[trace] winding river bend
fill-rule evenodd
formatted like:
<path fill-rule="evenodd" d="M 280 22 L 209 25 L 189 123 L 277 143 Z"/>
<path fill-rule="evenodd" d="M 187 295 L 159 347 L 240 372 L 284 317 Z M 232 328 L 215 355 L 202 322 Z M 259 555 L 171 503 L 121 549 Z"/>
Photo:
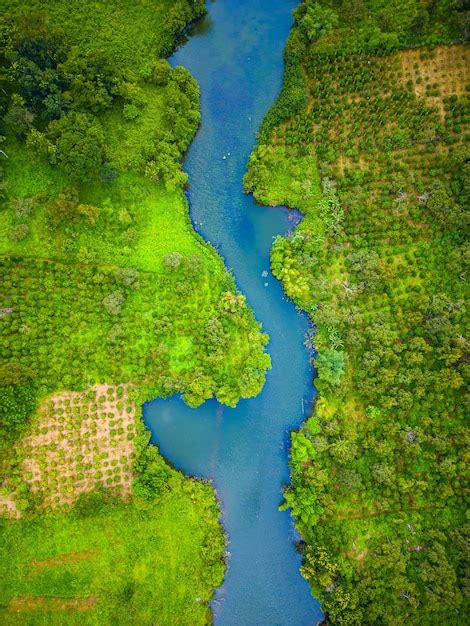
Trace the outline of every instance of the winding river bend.
<path fill-rule="evenodd" d="M 282 208 L 262 208 L 242 192 L 242 179 L 259 124 L 280 90 L 283 69 L 282 53 L 291 23 L 291 13 L 297 0 L 220 0 L 209 4 L 209 14 L 191 32 L 188 42 L 175 53 L 170 62 L 188 68 L 201 86 L 202 125 L 190 149 L 185 165 L 189 175 L 191 215 L 195 228 L 218 249 L 270 338 L 268 348 L 273 365 L 262 393 L 257 398 L 241 402 L 236 409 L 229 409 L 211 400 L 198 409 L 189 409 L 179 398 L 159 399 L 144 405 L 144 419 L 163 455 L 187 474 L 213 479 L 223 508 L 223 521 L 229 536 L 229 566 L 223 586 L 217 592 L 213 607 L 215 624 L 221 626 L 299 626 L 316 624 L 322 617 L 318 604 L 311 596 L 308 584 L 299 574 L 300 559 L 295 550 L 296 533 L 288 512 L 280 513 L 277 508 L 282 497 L 282 487 L 289 479 L 287 456 L 290 430 L 297 428 L 306 416 L 313 399 L 312 372 L 307 352 L 303 344 L 309 321 L 284 296 L 281 286 L 269 272 L 269 253 L 274 235 L 288 233 L 295 215 Z"/>

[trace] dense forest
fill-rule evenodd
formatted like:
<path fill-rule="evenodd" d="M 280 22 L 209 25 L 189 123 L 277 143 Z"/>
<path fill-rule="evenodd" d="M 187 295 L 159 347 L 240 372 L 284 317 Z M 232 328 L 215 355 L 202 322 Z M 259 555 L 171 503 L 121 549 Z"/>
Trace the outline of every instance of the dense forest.
<path fill-rule="evenodd" d="M 286 204 L 300 209 L 306 217 L 291 235 L 275 239 L 271 257 L 273 273 L 282 281 L 286 292 L 312 318 L 313 328 L 305 343 L 314 348 L 317 396 L 312 415 L 298 432 L 292 433 L 291 483 L 286 489 L 283 507 L 291 509 L 302 537 L 303 571 L 325 612 L 327 624 L 468 624 L 468 520 L 466 515 L 468 430 L 465 423 L 469 360 L 466 315 L 470 176 L 470 49 L 464 44 L 470 30 L 468 3 L 458 0 L 320 0 L 306 0 L 294 11 L 294 23 L 285 51 L 285 73 L 282 93 L 265 118 L 245 179 L 245 186 L 262 204 Z"/>
<path fill-rule="evenodd" d="M 260 392 L 270 360 L 264 349 L 267 339 L 215 250 L 192 231 L 184 189 L 188 182 L 180 162 L 197 129 L 200 118 L 198 85 L 183 67 L 172 68 L 166 60 L 183 28 L 206 11 L 203 0 L 73 1 L 4 0 L 0 22 L 0 261 L 2 268 L 0 315 L 1 356 L 0 361 L 0 613 L 2 623 L 83 623 L 85 610 L 87 623 L 165 624 L 210 622 L 209 599 L 223 578 L 225 541 L 219 521 L 219 509 L 212 486 L 185 478 L 165 463 L 140 422 L 142 401 L 179 393 L 193 407 L 212 397 L 230 406 Z"/>

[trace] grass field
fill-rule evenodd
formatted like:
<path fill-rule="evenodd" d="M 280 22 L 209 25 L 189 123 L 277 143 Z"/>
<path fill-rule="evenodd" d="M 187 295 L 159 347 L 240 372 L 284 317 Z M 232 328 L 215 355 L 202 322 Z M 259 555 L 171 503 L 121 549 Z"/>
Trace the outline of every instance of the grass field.
<path fill-rule="evenodd" d="M 166 490 L 154 503 L 139 501 L 125 505 L 117 502 L 97 505 L 89 513 L 44 515 L 38 519 L 1 524 L 0 605 L 0 618 L 3 624 L 37 625 L 42 624 L 136 624 L 186 625 L 210 623 L 210 612 L 207 603 L 211 596 L 213 587 L 220 584 L 224 569 L 219 556 L 224 544 L 217 523 L 217 507 L 210 487 L 184 478 L 174 472 Z"/>

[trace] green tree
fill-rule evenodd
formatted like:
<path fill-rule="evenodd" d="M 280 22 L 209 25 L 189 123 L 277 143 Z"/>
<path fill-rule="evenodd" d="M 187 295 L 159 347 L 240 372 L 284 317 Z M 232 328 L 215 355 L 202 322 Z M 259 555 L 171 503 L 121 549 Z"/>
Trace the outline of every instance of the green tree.
<path fill-rule="evenodd" d="M 104 147 L 104 134 L 100 123 L 94 116 L 83 113 L 71 113 L 58 120 L 49 123 L 48 136 L 56 146 L 57 150 L 56 157 L 58 165 L 75 181 L 86 182 L 98 174 L 103 163 Z"/>
<path fill-rule="evenodd" d="M 329 349 L 321 352 L 315 359 L 315 367 L 317 370 L 319 380 L 323 381 L 329 385 L 334 386 L 339 384 L 344 373 L 345 361 L 345 352 L 334 349 Z"/>
<path fill-rule="evenodd" d="M 308 2 L 301 6 L 295 16 L 302 15 L 298 21 L 299 29 L 306 37 L 308 42 L 312 42 L 332 30 L 337 23 L 338 17 L 336 13 L 331 9 L 327 7 L 323 7 L 319 2 Z"/>

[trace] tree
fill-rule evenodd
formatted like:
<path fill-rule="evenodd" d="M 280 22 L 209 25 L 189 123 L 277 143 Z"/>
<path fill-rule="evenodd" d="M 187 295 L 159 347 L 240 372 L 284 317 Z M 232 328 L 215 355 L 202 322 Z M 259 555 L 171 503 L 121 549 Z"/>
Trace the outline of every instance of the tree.
<path fill-rule="evenodd" d="M 344 373 L 345 359 L 345 352 L 334 349 L 329 349 L 321 352 L 315 359 L 315 366 L 318 372 L 318 376 L 319 380 L 323 381 L 329 385 L 334 386 L 338 385 Z"/>
<path fill-rule="evenodd" d="M 298 22 L 299 28 L 306 37 L 309 43 L 313 42 L 323 35 L 327 33 L 337 24 L 338 18 L 337 14 L 332 10 L 322 6 L 317 2 L 314 3 L 306 2 L 307 8 L 301 7 L 304 14 L 303 15 Z M 294 14 L 297 18 L 298 13 Z"/>
<path fill-rule="evenodd" d="M 5 384 L 0 387 L 0 434 L 1 438 L 11 440 L 17 437 L 20 431 L 28 419 L 34 411 L 36 404 L 36 388 L 30 383 L 28 384 Z"/>
<path fill-rule="evenodd" d="M 228 337 L 224 330 L 222 323 L 217 317 L 211 317 L 206 324 L 204 331 L 204 337 L 205 343 L 209 352 L 221 352 L 226 348 Z"/>
<path fill-rule="evenodd" d="M 449 219 L 453 205 L 453 201 L 448 191 L 445 186 L 441 181 L 437 181 L 427 197 L 426 208 L 430 211 L 432 218 L 436 219 L 440 223 L 445 224 Z"/>
<path fill-rule="evenodd" d="M 178 252 L 171 252 L 164 256 L 163 261 L 166 268 L 171 271 L 174 271 L 179 268 L 183 260 L 183 256 Z"/>
<path fill-rule="evenodd" d="M 180 157 L 180 153 L 176 145 L 165 140 L 161 140 L 156 143 L 153 157 L 148 162 L 145 168 L 145 175 L 156 182 L 163 182 L 168 191 L 172 191 L 185 185 L 187 181 L 187 174 L 181 170 L 178 161 Z"/>
<path fill-rule="evenodd" d="M 152 71 L 151 80 L 155 85 L 160 86 L 166 86 L 171 78 L 172 71 L 171 67 L 166 59 L 160 59 L 155 62 Z"/>
<path fill-rule="evenodd" d="M 103 161 L 104 145 L 104 134 L 100 123 L 95 117 L 84 113 L 71 113 L 58 120 L 51 122 L 48 129 L 48 134 L 57 147 L 57 162 L 72 179 L 82 182 L 88 181 L 99 173 Z"/>
<path fill-rule="evenodd" d="M 10 230 L 9 235 L 9 239 L 14 242 L 22 241 L 24 239 L 28 236 L 30 230 L 28 224 L 23 223 L 17 224 L 13 226 Z"/>
<path fill-rule="evenodd" d="M 137 496 L 149 501 L 157 497 L 167 488 L 170 475 L 170 470 L 163 459 L 159 454 L 156 446 L 147 446 L 135 463 L 135 470 L 137 473 L 137 477 L 133 484 L 134 492 Z"/>
<path fill-rule="evenodd" d="M 79 203 L 78 194 L 75 189 L 70 188 L 63 191 L 51 202 L 47 206 L 47 213 L 49 220 L 52 225 L 56 226 L 63 222 L 68 223 L 76 223 L 85 217 L 89 224 L 94 225 L 98 219 L 100 212 L 99 208 L 93 205 L 83 204 Z"/>
<path fill-rule="evenodd" d="M 112 105 L 114 95 L 118 93 L 122 78 L 117 74 L 116 69 L 109 55 L 104 52 L 91 52 L 83 54 L 82 50 L 76 49 L 69 56 L 66 62 L 59 67 L 69 87 L 66 96 L 72 109 L 90 111 L 96 114 Z"/>
<path fill-rule="evenodd" d="M 104 298 L 102 302 L 105 308 L 109 314 L 113 315 L 117 315 L 121 312 L 122 306 L 125 300 L 125 296 L 121 290 L 117 290 Z"/>
<path fill-rule="evenodd" d="M 13 94 L 11 104 L 6 115 L 5 115 L 4 120 L 5 124 L 19 137 L 24 137 L 32 127 L 35 116 L 26 106 L 23 98 L 17 94 Z"/>
<path fill-rule="evenodd" d="M 115 273 L 116 278 L 119 283 L 126 287 L 136 290 L 139 288 L 139 271 L 134 268 L 119 268 Z"/>

